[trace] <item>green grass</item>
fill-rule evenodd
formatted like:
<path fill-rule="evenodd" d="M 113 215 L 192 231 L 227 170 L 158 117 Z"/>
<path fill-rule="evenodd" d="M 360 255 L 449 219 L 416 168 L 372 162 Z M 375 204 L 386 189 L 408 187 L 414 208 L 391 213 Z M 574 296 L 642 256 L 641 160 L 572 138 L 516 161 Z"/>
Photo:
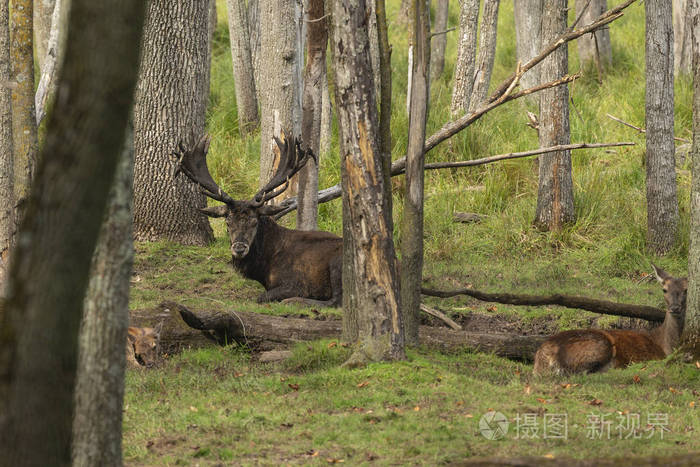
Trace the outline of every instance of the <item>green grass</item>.
<path fill-rule="evenodd" d="M 596 375 L 533 380 L 530 366 L 479 353 L 440 354 L 423 349 L 412 349 L 406 362 L 373 364 L 364 369 L 350 371 L 339 367 L 350 351 L 335 340 L 300 344 L 290 359 L 280 364 L 258 364 L 244 348 L 213 348 L 188 352 L 169 358 L 161 369 L 128 373 L 124 425 L 124 456 L 129 465 L 304 464 L 435 464 L 456 462 L 469 457 L 525 455 L 586 458 L 661 455 L 700 451 L 699 370 L 671 360 Z M 680 276 L 687 267 L 690 170 L 687 162 L 678 166 L 680 233 L 677 247 L 663 259 L 649 255 L 645 248 L 646 223 L 644 137 L 606 117 L 606 113 L 644 127 L 644 9 L 638 1 L 611 28 L 615 66 L 600 83 L 590 69 L 570 87 L 572 142 L 635 141 L 636 147 L 577 151 L 572 154 L 577 221 L 559 232 L 541 232 L 532 225 L 537 197 L 537 174 L 533 160 L 514 160 L 479 167 L 426 172 L 424 279 L 430 287 L 458 288 L 470 285 L 487 291 L 539 294 L 566 293 L 624 302 L 664 306 L 659 285 L 647 279 L 651 261 Z M 217 241 L 209 247 L 186 247 L 166 242 L 137 245 L 131 309 L 148 309 L 168 298 L 197 309 L 238 310 L 277 314 L 308 313 L 305 308 L 254 302 L 263 287 L 232 272 L 223 222 L 212 221 Z M 239 136 L 224 1 L 219 1 L 219 23 L 215 34 L 208 127 L 211 134 L 210 169 L 224 190 L 241 199 L 257 191 L 259 133 L 243 139 Z M 426 161 L 464 160 L 538 147 L 537 134 L 526 126 L 526 110 L 537 112 L 536 100 L 507 103 L 429 153 Z M 518 307 L 487 304 L 464 298 L 425 300 L 453 316 L 475 313 L 502 315 L 528 323 L 554 321 L 562 330 L 588 324 L 596 315 L 557 307 Z M 396 22 L 400 1 L 387 2 L 393 78 L 393 159 L 405 155 L 408 122 L 405 108 L 407 27 Z M 457 32 L 448 33 L 445 73 L 433 80 L 427 133 L 431 134 L 448 121 Z M 495 87 L 515 66 L 512 2 L 501 2 L 497 54 L 492 83 Z M 516 439 L 516 417 L 535 419 L 541 434 L 545 415 L 567 414 L 568 439 Z M 642 438 L 621 439 L 613 429 L 610 439 L 587 439 L 590 415 L 603 415 L 617 424 L 628 415 L 640 415 Z M 692 83 L 688 78 L 676 79 L 675 132 L 690 139 Z M 511 424 L 505 439 L 489 441 L 479 432 L 479 419 L 490 410 L 502 411 Z M 327 187 L 339 181 L 336 133 L 331 153 L 321 158 L 320 186 Z M 340 200 L 320 206 L 320 228 L 340 234 L 342 225 Z M 403 177 L 393 179 L 395 242 L 400 246 Z M 644 431 L 650 413 L 668 416 L 664 437 Z M 480 224 L 457 224 L 451 221 L 454 211 L 478 212 L 486 217 Z M 579 69 L 576 44 L 569 44 L 570 71 Z M 458 24 L 458 4 L 452 1 L 449 26 Z M 602 317 L 597 325 L 614 325 L 615 317 Z M 294 225 L 294 216 L 287 216 L 286 225 Z M 338 316 L 338 309 L 321 312 Z"/>

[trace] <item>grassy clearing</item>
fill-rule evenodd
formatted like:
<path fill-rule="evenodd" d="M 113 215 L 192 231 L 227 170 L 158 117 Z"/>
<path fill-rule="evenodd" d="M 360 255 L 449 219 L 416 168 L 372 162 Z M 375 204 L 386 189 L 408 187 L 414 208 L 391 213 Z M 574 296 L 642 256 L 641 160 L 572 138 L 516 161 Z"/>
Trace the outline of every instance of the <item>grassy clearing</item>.
<path fill-rule="evenodd" d="M 673 362 L 656 362 L 599 375 L 533 380 L 530 366 L 482 354 L 441 355 L 420 349 L 409 351 L 409 361 L 348 371 L 339 367 L 349 350 L 333 341 L 323 341 L 297 346 L 293 358 L 283 364 L 258 365 L 244 348 L 206 349 L 172 357 L 158 370 L 128 373 L 124 430 L 124 457 L 130 465 L 303 464 L 349 463 L 410 464 L 451 463 L 468 457 L 525 455 L 586 458 L 658 455 L 700 451 L 699 370 Z M 574 152 L 573 156 L 577 222 L 558 233 L 541 232 L 532 226 L 537 192 L 537 174 L 533 160 L 516 160 L 474 168 L 426 172 L 425 280 L 432 287 L 456 288 L 470 285 L 487 291 L 581 294 L 611 300 L 664 306 L 659 285 L 646 279 L 652 261 L 675 274 L 683 274 L 687 260 L 690 175 L 688 161 L 677 164 L 681 234 L 676 250 L 662 259 L 649 256 L 643 247 L 646 231 L 644 137 L 606 117 L 607 113 L 644 127 L 644 4 L 636 3 L 611 27 L 616 67 L 599 83 L 590 69 L 570 88 L 572 99 L 571 126 L 573 142 L 636 141 L 637 147 Z M 167 298 L 195 307 L 280 314 L 307 313 L 302 308 L 254 303 L 262 287 L 231 272 L 224 224 L 213 221 L 217 241 L 208 248 L 185 247 L 165 242 L 137 245 L 131 308 L 147 309 Z M 219 26 L 215 34 L 208 127 L 211 134 L 210 167 L 216 180 L 235 197 L 249 197 L 257 190 L 259 133 L 242 140 L 238 133 L 224 1 L 219 1 Z M 464 160 L 538 147 L 537 135 L 526 126 L 526 110 L 537 112 L 537 102 L 521 101 L 504 105 L 427 155 L 428 161 Z M 586 325 L 596 315 L 554 307 L 538 308 L 485 304 L 469 299 L 425 300 L 453 316 L 476 313 L 516 317 L 527 323 L 554 317 L 561 329 Z M 407 36 L 405 25 L 390 22 L 390 40 L 393 46 L 393 158 L 405 154 L 407 120 L 405 105 Z M 449 33 L 444 74 L 432 81 L 429 135 L 448 120 L 457 36 Z M 502 2 L 494 84 L 506 77 L 515 66 L 512 2 Z M 691 126 L 691 81 L 676 79 L 676 135 L 689 139 Z M 511 425 L 505 438 L 488 441 L 479 431 L 479 421 L 490 409 L 503 413 Z M 321 160 L 320 186 L 331 186 L 340 180 L 336 145 Z M 339 200 L 320 207 L 320 228 L 340 234 L 342 226 Z M 543 438 L 545 417 L 553 423 L 556 414 L 567 414 L 567 439 Z M 397 246 L 401 240 L 402 177 L 393 179 Z M 590 415 L 604 416 L 612 434 L 591 440 Z M 477 212 L 486 216 L 480 224 L 453 224 L 455 211 Z M 664 435 L 649 429 L 650 416 L 663 419 Z M 575 44 L 569 46 L 571 71 L 579 70 Z M 458 24 L 458 4 L 452 1 L 449 25 Z M 400 2 L 388 1 L 388 18 L 396 18 Z M 528 421 L 539 430 L 537 438 L 525 439 Z M 601 317 L 598 326 L 615 325 L 616 318 Z M 639 415 L 639 430 L 626 430 L 635 419 Z M 293 226 L 293 215 L 284 221 Z"/>

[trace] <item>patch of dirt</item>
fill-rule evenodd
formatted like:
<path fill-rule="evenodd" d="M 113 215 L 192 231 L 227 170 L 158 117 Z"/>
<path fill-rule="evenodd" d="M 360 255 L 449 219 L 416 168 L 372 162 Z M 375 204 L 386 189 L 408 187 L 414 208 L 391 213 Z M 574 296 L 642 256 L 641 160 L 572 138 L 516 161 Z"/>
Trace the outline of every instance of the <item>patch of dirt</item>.
<path fill-rule="evenodd" d="M 524 335 L 552 335 L 560 330 L 558 318 L 554 316 L 550 317 L 539 317 L 527 320 L 503 314 L 489 314 L 474 312 L 468 313 L 453 313 L 448 316 L 461 326 L 464 331 L 483 333 L 508 333 Z M 440 327 L 446 327 L 445 323 L 439 319 L 427 314 L 421 313 L 421 324 L 426 325 Z"/>

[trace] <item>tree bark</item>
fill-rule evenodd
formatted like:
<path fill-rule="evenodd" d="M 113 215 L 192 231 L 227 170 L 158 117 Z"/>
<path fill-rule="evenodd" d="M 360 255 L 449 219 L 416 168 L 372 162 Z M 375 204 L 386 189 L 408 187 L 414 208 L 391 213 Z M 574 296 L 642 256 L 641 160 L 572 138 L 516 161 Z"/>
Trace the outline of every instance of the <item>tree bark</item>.
<path fill-rule="evenodd" d="M 672 5 L 668 0 L 645 0 L 646 14 L 646 139 L 647 146 L 646 161 L 647 205 L 647 247 L 652 253 L 660 255 L 667 254 L 676 243 L 679 217 L 678 210 L 675 165 L 674 125 L 673 50 Z"/>
<path fill-rule="evenodd" d="M 253 71 L 258 104 L 261 100 L 260 93 L 261 88 L 260 77 L 260 38 L 261 34 L 260 19 L 260 0 L 248 0 L 248 5 L 249 39 L 251 50 L 251 59 L 254 72 Z"/>
<path fill-rule="evenodd" d="M 209 91 L 208 40 L 208 2 L 190 0 L 174 3 L 163 0 L 149 1 L 145 26 L 142 58 L 134 112 L 135 169 L 134 174 L 134 238 L 140 241 L 167 239 L 186 244 L 205 245 L 213 241 L 213 233 L 206 217 L 196 209 L 206 207 L 206 200 L 195 185 L 183 176 L 173 181 L 168 174 L 170 165 L 169 154 L 181 141 L 187 146 L 204 132 Z"/>
<path fill-rule="evenodd" d="M 276 145 L 272 136 L 280 138 L 282 130 L 296 134 L 300 134 L 300 109 L 297 104 L 299 100 L 298 94 L 299 84 L 296 72 L 296 62 L 303 59 L 303 53 L 298 52 L 297 25 L 295 18 L 295 0 L 260 0 L 261 47 L 260 52 L 261 153 L 260 158 L 260 186 L 265 185 L 271 177 L 274 169 Z M 291 186 L 284 194 L 293 195 L 297 190 Z"/>
<path fill-rule="evenodd" d="M 70 19 L 71 41 L 67 44 L 66 57 L 54 111 L 48 123 L 46 138 L 26 215 L 21 226 L 12 264 L 9 292 L 2 316 L 0 341 L 0 466 L 68 466 L 71 461 L 71 428 L 77 360 L 77 340 L 91 260 L 124 137 L 138 70 L 139 48 L 144 3 L 140 1 L 72 0 Z"/>
<path fill-rule="evenodd" d="M 129 320 L 129 290 L 133 258 L 132 223 L 133 183 L 133 131 L 127 131 L 125 143 L 116 173 L 92 262 L 89 282 L 84 305 L 84 314 L 79 337 L 78 368 L 75 393 L 75 407 L 73 421 L 73 466 L 122 465 L 122 447 L 121 438 L 123 398 L 124 394 L 125 342 Z"/>
<path fill-rule="evenodd" d="M 573 222 L 575 218 L 571 161 L 571 152 L 565 150 L 543 155 L 539 159 L 539 184 L 535 222 L 539 227 L 548 230 L 560 230 L 564 224 Z M 540 92 L 540 119 L 539 138 L 541 147 L 565 144 L 570 144 L 568 93 L 568 86 L 560 86 Z M 542 42 L 547 43 L 566 30 L 567 0 L 545 0 L 542 21 Z M 566 47 L 560 47 L 542 61 L 541 78 L 544 82 L 558 79 L 566 75 L 568 68 L 568 53 Z"/>
<path fill-rule="evenodd" d="M 684 349 L 691 353 L 696 360 L 700 359 L 700 2 L 696 0 L 689 0 L 691 15 L 691 22 L 693 34 L 692 41 L 693 97 L 693 141 L 691 150 L 692 168 L 692 181 L 690 198 L 691 202 L 690 224 L 690 242 L 688 254 L 688 284 L 687 305 L 684 330 L 681 337 Z"/>
<path fill-rule="evenodd" d="M 418 345 L 418 330 L 420 311 L 420 287 L 422 283 L 423 255 L 423 231 L 424 217 L 423 213 L 424 195 L 424 147 L 429 91 L 430 37 L 429 11 L 425 0 L 414 0 L 412 12 L 412 45 L 414 53 L 408 135 L 408 142 L 406 162 L 406 185 L 404 198 L 403 223 L 401 243 L 401 300 L 403 312 L 405 336 L 406 343 L 410 345 Z"/>
<path fill-rule="evenodd" d="M 458 53 L 454 76 L 453 90 L 451 106 L 451 112 L 453 116 L 462 114 L 468 110 L 470 105 L 469 100 L 471 96 L 473 88 L 475 67 L 475 61 L 477 42 L 477 33 L 479 9 L 479 0 L 460 0 L 460 17 L 459 30 Z"/>
<path fill-rule="evenodd" d="M 323 96 L 323 85 L 327 85 L 326 68 L 326 54 L 328 35 L 326 19 L 322 19 L 325 15 L 324 0 L 307 0 L 307 60 L 304 78 L 304 88 L 302 106 L 302 126 L 301 130 L 302 144 L 309 149 L 320 158 L 320 145 Z M 316 230 L 318 213 L 318 164 L 311 161 L 299 172 L 299 191 L 298 198 L 297 229 L 304 230 Z"/>
<path fill-rule="evenodd" d="M 351 366 L 373 360 L 405 358 L 395 254 L 390 226 L 386 223 L 386 215 L 383 211 L 384 181 L 378 143 L 377 112 L 369 53 L 368 27 L 365 0 L 340 0 L 335 2 L 332 9 L 336 98 L 341 146 L 341 174 L 344 202 L 344 223 L 353 241 L 353 249 L 346 252 L 344 244 L 344 262 L 351 263 L 356 276 L 352 279 L 359 334 L 359 341 L 351 358 L 347 363 Z M 344 264 L 343 279 L 345 283 L 347 269 Z M 344 286 L 344 307 L 347 305 Z"/>
<path fill-rule="evenodd" d="M 673 0 L 673 20 L 674 42 L 674 69 L 677 74 L 689 74 L 692 70 L 692 61 L 693 19 L 692 4 L 693 0 Z"/>
<path fill-rule="evenodd" d="M 43 69 L 45 57 L 47 53 L 50 34 L 52 23 L 52 17 L 57 0 L 38 0 L 33 2 L 33 17 L 34 41 L 38 60 L 39 68 Z"/>
<path fill-rule="evenodd" d="M 14 162 L 14 192 L 16 209 L 15 218 L 17 225 L 22 221 L 23 211 L 26 206 L 37 161 L 38 143 L 37 129 L 35 116 L 34 89 L 33 30 L 33 19 L 32 0 L 20 0 L 12 2 L 11 17 L 11 52 L 12 74 L 14 85 L 12 93 Z"/>
<path fill-rule="evenodd" d="M 54 9 L 51 18 L 50 32 L 46 49 L 46 54 L 43 58 L 41 69 L 41 77 L 35 95 L 36 121 L 37 126 L 39 126 L 46 114 L 46 109 L 50 98 L 55 92 L 55 82 L 58 75 L 58 70 L 63 54 L 61 45 L 65 43 L 61 38 L 66 35 L 64 31 L 65 27 L 64 15 L 65 5 L 62 0 L 55 0 Z"/>
<path fill-rule="evenodd" d="M 485 103 L 488 93 L 493 68 L 495 59 L 497 40 L 497 28 L 498 12 L 500 0 L 484 0 L 483 13 L 482 20 L 480 28 L 479 49 L 472 93 L 469 105 L 469 110 L 473 111 Z"/>
<path fill-rule="evenodd" d="M 14 170 L 12 127 L 12 111 L 11 90 L 3 85 L 0 89 L 0 301 L 4 295 L 5 287 L 8 270 L 10 250 L 13 243 L 15 228 L 15 211 L 13 174 Z M 11 78 L 10 59 L 9 14 L 9 3 L 2 1 L 0 5 L 0 82 L 10 82 Z"/>
<path fill-rule="evenodd" d="M 516 54 L 517 60 L 523 64 L 526 63 L 539 54 L 543 42 L 541 33 L 542 29 L 542 15 L 544 4 L 544 0 L 514 0 L 514 7 L 513 5 L 515 23 L 516 43 Z M 520 83 L 523 88 L 530 88 L 540 83 L 540 66 L 538 65 L 527 71 L 521 78 Z"/>
<path fill-rule="evenodd" d="M 379 88 L 379 145 L 381 153 L 382 171 L 384 178 L 384 194 L 383 199 L 385 203 L 383 207 L 387 225 L 393 232 L 393 205 L 391 180 L 392 136 L 391 128 L 392 92 L 391 47 L 389 43 L 385 0 L 376 0 L 376 17 L 379 47 L 379 63 L 381 84 Z"/>
<path fill-rule="evenodd" d="M 600 72 L 608 70 L 612 67 L 612 49 L 609 28 L 601 28 L 593 33 L 582 36 L 577 41 L 579 57 L 582 68 L 588 64 L 593 63 Z M 588 0 L 575 0 L 576 17 L 580 19 L 579 24 L 588 24 L 607 10 L 607 0 L 591 0 L 585 12 L 582 11 L 588 2 Z"/>
<path fill-rule="evenodd" d="M 435 19 L 433 29 L 437 34 L 432 37 L 431 42 L 431 54 L 430 74 L 431 82 L 436 80 L 441 76 L 444 69 L 445 57 L 445 51 L 447 40 L 447 33 L 445 33 L 448 24 L 449 4 L 449 0 L 437 0 Z"/>
<path fill-rule="evenodd" d="M 232 59 L 237 108 L 238 112 L 239 131 L 243 137 L 250 132 L 259 124 L 258 113 L 258 105 L 251 54 L 248 15 L 245 0 L 227 0 L 230 43 Z"/>

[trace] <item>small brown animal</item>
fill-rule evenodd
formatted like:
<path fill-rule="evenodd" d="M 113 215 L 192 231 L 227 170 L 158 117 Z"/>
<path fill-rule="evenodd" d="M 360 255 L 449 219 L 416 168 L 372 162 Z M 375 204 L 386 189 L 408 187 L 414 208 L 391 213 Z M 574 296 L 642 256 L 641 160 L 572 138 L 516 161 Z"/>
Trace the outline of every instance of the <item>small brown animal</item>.
<path fill-rule="evenodd" d="M 605 371 L 610 368 L 622 368 L 634 362 L 662 359 L 669 355 L 678 344 L 684 324 L 686 307 L 687 279 L 672 277 L 662 269 L 652 265 L 657 279 L 663 288 L 667 309 L 663 324 L 649 331 L 582 329 L 561 332 L 547 339 L 536 352 L 534 364 L 534 375 L 553 373 L 557 375 L 585 372 L 589 373 Z"/>
<path fill-rule="evenodd" d="M 155 328 L 145 327 L 147 328 L 132 327 L 128 327 L 126 354 L 127 365 L 131 367 L 151 367 L 155 365 L 157 358 L 161 331 L 163 323 L 161 321 Z"/>

